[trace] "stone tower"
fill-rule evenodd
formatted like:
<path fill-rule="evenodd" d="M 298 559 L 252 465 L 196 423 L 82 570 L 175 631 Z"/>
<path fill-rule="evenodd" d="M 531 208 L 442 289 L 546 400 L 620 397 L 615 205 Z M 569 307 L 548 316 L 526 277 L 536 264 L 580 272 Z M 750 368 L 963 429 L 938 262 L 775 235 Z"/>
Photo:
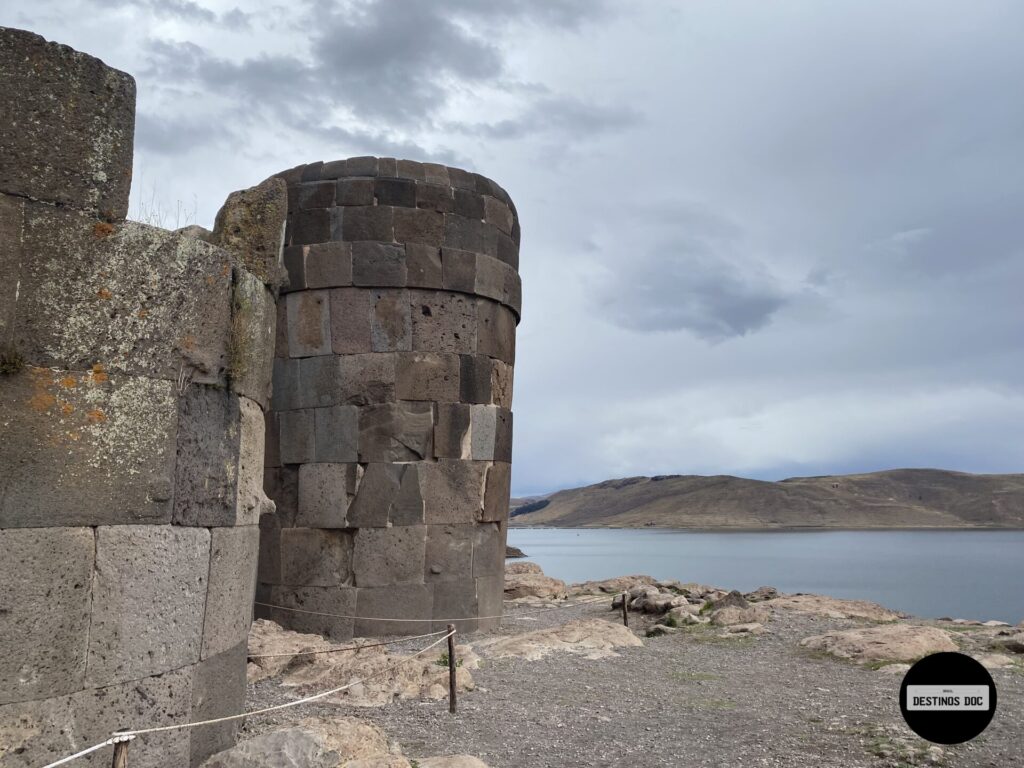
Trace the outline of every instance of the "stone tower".
<path fill-rule="evenodd" d="M 469 618 L 457 623 L 462 632 L 498 623 L 474 619 L 501 615 L 512 436 L 512 370 L 521 292 L 518 264 L 519 225 L 514 206 L 504 189 L 485 177 L 440 165 L 373 156 L 300 166 L 280 175 L 288 182 L 289 212 L 284 255 L 290 281 L 279 304 L 272 409 L 269 415 L 265 486 L 278 511 L 262 520 L 258 601 L 310 612 L 290 612 L 257 606 L 257 612 L 289 627 L 342 639 L 357 635 L 419 633 L 443 627 L 447 618 Z M 418 619 L 411 623 L 318 616 L 325 613 L 364 617 Z"/>
<path fill-rule="evenodd" d="M 27 32 L 0 28 L 0 762 L 5 766 L 39 766 L 105 739 L 116 729 L 167 725 L 238 713 L 244 709 L 246 648 L 255 582 L 260 513 L 270 506 L 261 490 L 265 408 L 268 404 L 275 318 L 273 290 L 286 205 L 284 184 L 276 181 L 224 208 L 221 219 L 255 214 L 266 224 L 236 238 L 211 237 L 220 244 L 126 220 L 131 175 L 135 97 L 135 80 L 95 59 Z M 139 737 L 132 766 L 184 767 L 233 744 L 238 721 Z M 84 758 L 84 764 L 108 763 L 109 750 Z M 246 198 L 263 200 L 254 210 L 241 210 Z"/>

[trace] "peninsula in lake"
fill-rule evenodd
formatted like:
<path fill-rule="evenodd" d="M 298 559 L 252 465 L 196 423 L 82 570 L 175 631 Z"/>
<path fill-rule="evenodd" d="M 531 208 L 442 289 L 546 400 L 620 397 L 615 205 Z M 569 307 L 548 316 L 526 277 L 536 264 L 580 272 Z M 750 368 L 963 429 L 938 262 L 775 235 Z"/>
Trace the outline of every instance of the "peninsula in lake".
<path fill-rule="evenodd" d="M 991 528 L 1024 529 L 1024 474 L 982 475 L 931 469 L 898 469 L 865 474 L 793 478 L 772 482 L 729 476 L 667 475 L 609 480 L 593 485 L 560 491 L 546 496 L 512 500 L 511 526 L 599 527 L 650 527 L 715 529 L 811 528 L 860 529 L 887 528 Z"/>

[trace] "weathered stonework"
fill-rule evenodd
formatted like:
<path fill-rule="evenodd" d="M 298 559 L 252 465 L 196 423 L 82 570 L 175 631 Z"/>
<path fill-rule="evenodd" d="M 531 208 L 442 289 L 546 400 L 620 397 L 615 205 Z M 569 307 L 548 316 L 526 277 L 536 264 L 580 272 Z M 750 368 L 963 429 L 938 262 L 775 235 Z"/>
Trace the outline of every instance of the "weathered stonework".
<path fill-rule="evenodd" d="M 276 318 L 274 283 L 285 223 L 286 189 L 277 181 L 231 197 L 217 233 L 171 232 L 125 220 L 130 179 L 135 90 L 132 78 L 90 57 L 21 31 L 0 28 L 0 353 L 0 584 L 0 762 L 5 766 L 39 766 L 106 738 L 116 729 L 157 726 L 241 711 L 245 693 L 245 651 L 256 578 L 260 515 L 272 506 L 263 491 L 264 410 L 269 401 Z M 238 724 L 146 735 L 133 746 L 132 765 L 166 768 L 192 765 L 232 743 Z M 86 765 L 110 761 L 106 750 L 82 760 Z"/>
<path fill-rule="evenodd" d="M 289 218 L 283 259 L 289 274 L 278 319 L 272 415 L 268 422 L 266 492 L 278 503 L 275 519 L 262 525 L 260 592 L 277 605 L 370 618 L 353 621 L 258 607 L 257 612 L 296 630 L 325 632 L 340 640 L 355 634 L 414 633 L 451 618 L 469 617 L 460 630 L 495 626 L 497 620 L 476 621 L 477 616 L 500 616 L 511 453 L 512 368 L 521 295 L 518 271 L 518 219 L 508 194 L 490 179 L 453 168 L 386 158 L 363 157 L 296 167 L 280 175 L 288 182 Z M 289 569 L 289 560 L 329 562 L 338 557 L 351 565 L 349 578 L 326 584 L 321 568 Z M 423 623 L 375 622 L 373 618 L 423 618 Z M 333 533 L 333 537 L 310 537 L 309 528 Z M 330 547 L 343 548 L 332 558 Z"/>

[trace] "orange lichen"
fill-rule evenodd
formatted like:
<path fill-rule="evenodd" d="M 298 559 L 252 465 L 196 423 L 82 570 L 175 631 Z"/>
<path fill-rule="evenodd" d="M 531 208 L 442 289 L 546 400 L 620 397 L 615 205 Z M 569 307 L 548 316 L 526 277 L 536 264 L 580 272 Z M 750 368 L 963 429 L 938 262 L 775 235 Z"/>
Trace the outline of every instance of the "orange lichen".
<path fill-rule="evenodd" d="M 113 294 L 109 289 L 105 288 L 101 288 L 96 294 L 100 299 L 104 300 L 108 300 L 112 298 Z"/>
<path fill-rule="evenodd" d="M 114 232 L 114 226 L 106 222 L 99 221 L 94 224 L 92 229 L 93 235 L 96 239 L 102 239 L 107 237 Z"/>
<path fill-rule="evenodd" d="M 65 376 L 60 382 L 61 386 L 67 389 L 72 389 L 76 387 L 78 382 L 73 376 Z"/>
<path fill-rule="evenodd" d="M 30 408 L 39 412 L 47 412 L 56 402 L 56 398 L 51 394 L 44 391 L 37 392 L 28 402 Z"/>
<path fill-rule="evenodd" d="M 101 363 L 96 363 L 92 366 L 91 373 L 92 380 L 97 383 L 107 382 L 108 378 Z"/>
<path fill-rule="evenodd" d="M 86 416 L 87 421 L 94 424 L 102 423 L 107 420 L 107 416 L 100 409 L 96 408 L 88 412 Z"/>
<path fill-rule="evenodd" d="M 69 403 L 63 403 L 61 406 L 61 412 L 66 415 L 73 413 L 75 409 L 74 406 Z"/>
<path fill-rule="evenodd" d="M 227 277 L 230 273 L 230 264 L 226 261 L 222 266 L 221 273 L 221 277 Z"/>
<path fill-rule="evenodd" d="M 148 309 L 143 308 L 139 309 L 137 313 L 137 317 L 141 319 L 147 317 L 149 313 Z"/>
<path fill-rule="evenodd" d="M 190 335 L 186 335 L 181 339 L 181 343 L 180 345 L 183 350 L 191 350 L 195 348 L 196 344 L 196 340 L 194 336 Z"/>

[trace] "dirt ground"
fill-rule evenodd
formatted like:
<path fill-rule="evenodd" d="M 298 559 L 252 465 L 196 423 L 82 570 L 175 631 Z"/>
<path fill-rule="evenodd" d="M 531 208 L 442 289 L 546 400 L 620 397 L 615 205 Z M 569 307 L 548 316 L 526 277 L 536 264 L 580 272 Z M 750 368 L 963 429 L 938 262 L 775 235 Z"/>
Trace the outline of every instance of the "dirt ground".
<path fill-rule="evenodd" d="M 534 768 L 580 766 L 745 766 L 834 767 L 939 765 L 952 766 L 1020 766 L 1024 749 L 1024 666 L 991 671 L 997 687 L 998 708 L 992 724 L 980 737 L 964 745 L 936 748 L 916 737 L 904 724 L 897 705 L 901 675 L 863 667 L 799 648 L 800 639 L 832 629 L 862 626 L 866 623 L 776 611 L 766 635 L 722 639 L 717 628 L 695 627 L 644 640 L 644 647 L 620 649 L 619 656 L 595 661 L 559 652 L 537 661 L 486 658 L 473 673 L 477 690 L 460 694 L 458 714 L 449 715 L 446 701 L 400 701 L 381 708 L 314 703 L 303 707 L 303 715 L 353 715 L 378 725 L 412 757 L 457 753 L 474 754 L 495 768 Z M 604 605 L 589 605 L 516 620 L 517 608 L 509 606 L 501 634 L 529 631 L 583 616 L 617 620 Z M 251 688 L 249 708 L 288 701 L 293 695 L 269 679 Z M 287 711 L 249 720 L 241 738 L 286 724 L 291 716 Z M 631 613 L 631 622 L 640 637 L 649 622 Z"/>

